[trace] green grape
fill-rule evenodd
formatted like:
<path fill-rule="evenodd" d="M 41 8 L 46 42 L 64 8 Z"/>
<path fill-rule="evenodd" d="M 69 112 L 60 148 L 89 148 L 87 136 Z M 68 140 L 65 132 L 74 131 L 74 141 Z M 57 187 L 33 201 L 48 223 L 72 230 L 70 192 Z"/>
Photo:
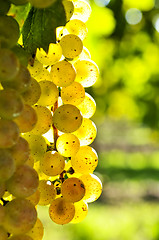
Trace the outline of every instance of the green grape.
<path fill-rule="evenodd" d="M 51 152 L 49 151 L 45 153 L 44 157 L 41 161 L 40 167 L 44 174 L 46 174 L 48 176 L 55 176 L 60 175 L 63 170 L 64 170 L 65 164 L 65 160 L 63 156 L 62 156 L 57 152 Z"/>
<path fill-rule="evenodd" d="M 78 151 L 80 147 L 80 143 L 78 138 L 73 134 L 69 133 L 65 133 L 58 137 L 57 141 L 56 142 L 56 147 L 58 152 L 65 157 L 71 157 L 75 155 Z"/>
<path fill-rule="evenodd" d="M 26 90 L 23 94 L 22 92 L 22 96 L 26 104 L 33 105 L 39 100 L 41 93 L 41 89 L 39 83 L 33 78 L 31 78 L 31 82 L 30 86 L 27 91 Z"/>
<path fill-rule="evenodd" d="M 15 235 L 8 239 L 11 240 L 33 240 L 30 236 L 23 234 L 19 234 L 21 235 Z"/>
<path fill-rule="evenodd" d="M 41 106 L 36 105 L 34 108 L 35 110 L 37 115 L 37 119 L 38 119 L 36 124 L 34 128 L 32 129 L 31 133 L 41 135 L 45 133 L 51 128 L 52 122 L 52 115 L 50 111 L 47 107 Z"/>
<path fill-rule="evenodd" d="M 69 86 L 70 84 L 74 82 L 76 75 L 75 69 L 74 68 L 72 64 L 64 60 L 55 64 L 51 67 L 51 71 L 50 73 L 51 79 L 56 86 L 63 87 Z"/>
<path fill-rule="evenodd" d="M 17 5 L 22 5 L 28 3 L 28 0 L 10 0 L 12 4 Z"/>
<path fill-rule="evenodd" d="M 17 92 L 13 89 L 6 89 L 4 90 L 0 90 L 0 117 L 4 118 L 5 119 L 12 119 L 18 117 L 22 112 L 24 106 L 23 103 L 22 99 L 18 92 Z"/>
<path fill-rule="evenodd" d="M 83 21 L 76 19 L 72 19 L 74 20 L 70 20 L 68 23 L 67 21 L 66 28 L 70 34 L 72 34 L 76 35 L 83 41 L 87 36 L 88 30 L 85 23 Z"/>
<path fill-rule="evenodd" d="M 96 110 L 96 105 L 95 101 L 92 97 L 92 96 L 87 93 L 85 93 L 85 97 L 83 101 L 83 102 L 78 105 L 77 104 L 77 108 L 81 111 L 83 117 L 86 118 L 91 118 L 94 114 Z"/>
<path fill-rule="evenodd" d="M 38 120 L 36 110 L 35 112 L 34 108 L 27 104 L 24 104 L 24 108 L 20 116 L 14 119 L 14 120 L 17 124 L 19 128 L 21 133 L 29 132 L 30 131 L 35 127 Z"/>
<path fill-rule="evenodd" d="M 34 225 L 37 219 L 37 213 L 35 208 L 28 200 L 21 198 L 16 198 L 9 202 L 5 205 L 5 218 L 3 224 L 4 228 L 10 233 L 17 235 L 19 234 L 23 234 L 29 231 Z"/>
<path fill-rule="evenodd" d="M 34 169 L 27 165 L 21 165 L 17 167 L 16 170 L 12 176 L 6 183 L 7 190 L 14 196 L 16 197 L 23 198 L 29 197 L 31 195 L 37 190 L 39 182 L 38 174 L 37 173 Z"/>
<path fill-rule="evenodd" d="M 61 40 L 60 39 L 60 44 L 62 48 L 62 52 L 65 57 L 69 59 L 75 58 L 76 57 L 82 52 L 83 46 L 82 40 L 77 36 L 73 34 L 68 34 L 64 36 L 63 36 Z"/>
<path fill-rule="evenodd" d="M 85 91 L 83 87 L 80 83 L 76 82 L 73 82 L 72 84 L 66 87 L 63 87 L 61 91 L 61 97 L 64 104 L 71 104 L 76 106 L 78 105 L 84 100 L 85 96 Z"/>
<path fill-rule="evenodd" d="M 32 157 L 33 157 L 35 162 L 41 160 L 44 156 L 47 149 L 47 145 L 44 137 L 39 135 L 29 134 L 31 133 L 27 133 L 22 136 L 28 141 L 30 148 Z"/>
<path fill-rule="evenodd" d="M 56 0 L 44 0 L 46 1 L 42 0 L 28 0 L 34 7 L 39 8 L 46 8 L 52 5 L 55 1 Z"/>
<path fill-rule="evenodd" d="M 79 223 L 87 216 L 88 210 L 88 204 L 82 200 L 74 203 L 75 209 L 75 213 L 74 217 L 70 223 Z"/>
<path fill-rule="evenodd" d="M 57 224 L 61 224 L 61 225 L 69 223 L 73 218 L 75 214 L 75 208 L 73 203 L 69 202 L 62 198 L 56 198 L 51 204 L 49 208 L 49 213 L 51 220 Z"/>
<path fill-rule="evenodd" d="M 4 206 L 0 204 L 0 224 L 1 226 L 3 222 L 5 217 L 5 210 Z"/>
<path fill-rule="evenodd" d="M 9 0 L 0 0 L 0 7 L 1 5 L 0 10 L 0 15 L 6 15 L 8 12 L 10 8 L 11 4 Z"/>
<path fill-rule="evenodd" d="M 21 137 L 20 136 L 16 144 L 7 150 L 11 153 L 11 154 L 14 159 L 16 166 L 23 164 L 28 160 L 30 154 L 30 150 L 28 142 L 23 138 Z"/>
<path fill-rule="evenodd" d="M 91 12 L 91 8 L 89 4 L 86 0 L 73 0 L 74 7 L 74 11 L 73 15 L 71 19 L 78 19 L 84 22 L 85 22 L 89 19 Z"/>
<path fill-rule="evenodd" d="M 0 198 L 2 198 L 5 192 L 6 187 L 5 189 L 5 183 L 4 182 L 0 182 Z"/>
<path fill-rule="evenodd" d="M 26 198 L 28 201 L 29 199 L 29 203 L 30 201 L 35 207 L 37 205 L 40 199 L 40 193 L 38 189 L 33 193 L 33 194 Z"/>
<path fill-rule="evenodd" d="M 20 68 L 18 73 L 12 80 L 8 81 L 3 81 L 2 79 L 1 83 L 4 89 L 7 88 L 11 88 L 16 90 L 17 91 L 21 93 L 26 91 L 29 87 L 31 83 L 31 78 L 30 74 L 28 70 L 25 66 L 21 65 L 20 64 Z"/>
<path fill-rule="evenodd" d="M 79 150 L 75 156 L 71 158 L 71 163 L 74 170 L 78 172 L 83 174 L 86 173 L 93 173 L 98 163 L 98 158 L 97 154 L 95 150 L 89 146 L 81 146 Z"/>
<path fill-rule="evenodd" d="M 34 78 L 38 76 L 39 75 L 43 68 L 43 64 L 41 63 L 35 58 L 28 66 L 28 70 L 29 70 L 32 77 Z"/>
<path fill-rule="evenodd" d="M 19 129 L 16 123 L 11 120 L 8 120 L 0 119 L 0 148 L 7 148 L 11 147 L 15 144 L 16 144 L 19 138 Z"/>
<path fill-rule="evenodd" d="M 1 47 L 6 48 L 4 47 L 10 48 L 14 46 L 17 42 L 19 38 L 20 32 L 18 23 L 13 17 L 5 15 L 6 16 L 0 16 L 0 37 Z"/>
<path fill-rule="evenodd" d="M 29 55 L 24 49 L 21 45 L 15 45 L 11 50 L 15 53 L 19 60 L 21 64 L 22 65 L 27 67 L 29 60 Z"/>
<path fill-rule="evenodd" d="M 94 61 L 90 60 L 79 60 L 73 64 L 76 70 L 76 77 L 75 81 L 80 83 L 84 86 L 82 87 L 89 87 L 93 85 L 97 80 L 99 76 L 99 71 L 98 67 L 95 63 Z"/>
<path fill-rule="evenodd" d="M 83 199 L 84 200 L 89 203 L 92 202 L 96 201 L 100 196 L 102 192 L 102 184 L 100 179 L 94 174 L 84 174 L 80 176 L 80 179 L 84 182 L 85 188 L 86 190 L 85 195 Z"/>
<path fill-rule="evenodd" d="M 40 98 L 37 103 L 39 105 L 43 106 L 47 106 L 54 105 L 57 100 L 58 100 L 59 92 L 58 88 L 57 87 L 54 83 L 50 81 L 47 81 L 43 80 L 45 81 L 40 81 L 39 83 L 41 90 L 41 94 Z"/>
<path fill-rule="evenodd" d="M 62 55 L 62 49 L 59 43 L 50 43 L 49 45 L 49 49 L 47 54 L 42 48 L 38 49 L 37 50 L 36 57 L 39 61 L 40 62 L 45 65 L 51 65 L 57 62 L 61 59 Z"/>
<path fill-rule="evenodd" d="M 65 200 L 71 202 L 77 202 L 79 201 L 84 197 L 85 193 L 85 187 L 83 183 L 79 178 L 71 177 L 72 178 L 68 178 L 62 183 L 61 190 L 62 195 Z"/>
<path fill-rule="evenodd" d="M 57 108 L 54 113 L 53 118 L 53 123 L 56 128 L 60 131 L 66 133 L 70 133 L 75 131 L 81 126 L 82 122 L 83 119 L 81 114 L 79 110 L 76 106 L 70 104 L 66 104 Z"/>
<path fill-rule="evenodd" d="M 46 80 L 49 81 L 51 81 L 50 72 L 49 73 L 48 69 L 44 68 L 43 67 L 41 71 L 35 78 L 38 82 Z"/>
<path fill-rule="evenodd" d="M 0 50 L 0 80 L 4 81 L 8 81 L 16 76 L 18 73 L 20 65 L 20 63 L 17 57 L 10 49 L 3 48 L 1 49 Z M 0 38 L 1 40 L 1 35 Z M 0 17 L 1 19 L 1 15 Z M 0 23 L 1 25 L 1 21 Z"/>
<path fill-rule="evenodd" d="M 8 234 L 6 230 L 1 226 L 0 227 L 0 239 L 3 240 L 7 240 L 8 238 Z"/>
<path fill-rule="evenodd" d="M 77 136 L 80 142 L 81 147 L 82 146 L 91 144 L 94 140 L 95 139 L 97 130 L 95 125 L 94 122 L 89 119 L 85 118 L 83 118 L 83 120 L 82 124 L 79 129 L 72 133 L 76 136 Z"/>
<path fill-rule="evenodd" d="M 66 22 L 68 22 L 72 16 L 74 11 L 74 5 L 72 1 L 63 0 L 62 3 L 64 7 L 66 15 Z"/>
<path fill-rule="evenodd" d="M 43 238 L 44 232 L 44 228 L 42 223 L 38 217 L 37 220 L 33 228 L 28 232 L 27 233 L 28 237 L 29 236 L 34 240 L 42 240 Z"/>
<path fill-rule="evenodd" d="M 56 191 L 53 184 L 50 181 L 46 180 L 41 180 L 39 181 L 39 185 L 38 189 L 40 193 L 40 199 L 38 204 L 41 205 L 46 206 L 44 205 L 48 205 L 55 199 L 56 195 Z"/>

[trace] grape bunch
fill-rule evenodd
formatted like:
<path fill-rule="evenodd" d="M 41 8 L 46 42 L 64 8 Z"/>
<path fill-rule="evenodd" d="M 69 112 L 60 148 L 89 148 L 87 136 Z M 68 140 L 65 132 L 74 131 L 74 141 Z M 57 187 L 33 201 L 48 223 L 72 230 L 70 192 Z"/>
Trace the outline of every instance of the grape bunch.
<path fill-rule="evenodd" d="M 37 48 L 35 55 L 29 58 L 23 46 L 19 44 L 20 28 L 15 18 L 8 14 L 11 6 L 29 4 L 38 9 L 47 8 L 57 0 L 0 0 L 1 7 L 0 14 L 0 200 L 0 239 L 21 240 L 39 240 L 43 238 L 44 229 L 42 223 L 38 217 L 36 206 L 40 205 L 44 206 L 49 205 L 49 216 L 56 224 L 79 223 L 86 217 L 88 210 L 88 203 L 95 201 L 101 196 L 102 186 L 100 179 L 93 173 L 98 163 L 98 157 L 96 152 L 90 145 L 96 137 L 96 126 L 91 119 L 96 109 L 95 101 L 89 94 L 85 92 L 85 88 L 92 86 L 98 78 L 99 72 L 97 65 L 91 59 L 89 51 L 83 46 L 83 42 L 87 35 L 86 22 L 91 14 L 91 8 L 85 0 L 61 0 L 65 10 L 67 22 L 65 26 L 56 27 L 56 43 L 49 43 L 48 53 L 42 48 Z"/>

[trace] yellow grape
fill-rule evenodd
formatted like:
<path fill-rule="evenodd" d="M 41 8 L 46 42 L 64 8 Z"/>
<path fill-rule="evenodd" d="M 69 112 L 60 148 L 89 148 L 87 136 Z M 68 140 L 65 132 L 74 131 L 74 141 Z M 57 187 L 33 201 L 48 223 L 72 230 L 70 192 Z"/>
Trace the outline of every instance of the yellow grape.
<path fill-rule="evenodd" d="M 31 62 L 28 66 L 28 69 L 30 73 L 33 78 L 37 77 L 41 72 L 43 68 L 43 64 L 41 63 L 35 58 L 32 63 Z"/>
<path fill-rule="evenodd" d="M 47 54 L 42 48 L 38 49 L 37 50 L 36 56 L 39 61 L 40 62 L 45 65 L 51 65 L 59 61 L 62 55 L 62 49 L 59 43 L 50 43 L 49 45 L 49 49 Z"/>
<path fill-rule="evenodd" d="M 58 137 L 57 141 L 56 142 L 56 147 L 58 152 L 65 157 L 71 157 L 75 155 L 78 151 L 80 147 L 80 143 L 78 138 L 74 135 L 70 133 L 65 133 Z"/>
<path fill-rule="evenodd" d="M 58 99 L 59 95 L 59 91 L 57 87 L 53 82 L 44 80 L 45 81 L 40 81 L 39 84 L 41 88 L 41 94 L 40 98 L 37 103 L 39 105 L 43 106 L 47 106 L 54 105 L 55 103 Z"/>
<path fill-rule="evenodd" d="M 71 19 L 78 19 L 84 22 L 85 22 L 89 19 L 91 12 L 91 8 L 89 4 L 86 0 L 73 0 L 74 7 L 74 11 L 73 15 Z"/>
<path fill-rule="evenodd" d="M 22 112 L 20 116 L 14 119 L 14 120 L 18 126 L 20 130 L 21 134 L 22 133 L 30 132 L 35 126 L 38 120 L 36 110 L 35 112 L 34 108 L 27 104 L 24 104 L 24 107 Z"/>
<path fill-rule="evenodd" d="M 48 205 L 55 199 L 56 195 L 56 191 L 53 184 L 51 184 L 53 183 L 47 180 L 41 180 L 39 181 L 39 185 L 38 189 L 40 193 L 40 199 L 38 203 L 40 205 L 44 205 L 42 206 Z"/>
<path fill-rule="evenodd" d="M 0 182 L 0 198 L 2 198 L 5 192 L 6 187 L 5 189 L 5 183 L 4 182 Z"/>
<path fill-rule="evenodd" d="M 69 202 L 62 198 L 56 198 L 51 204 L 49 208 L 49 214 L 52 221 L 58 224 L 62 224 L 61 225 L 69 223 L 73 218 L 75 214 L 75 208 L 73 203 Z"/>
<path fill-rule="evenodd" d="M 89 146 L 81 146 L 79 150 L 75 156 L 71 158 L 71 163 L 74 170 L 80 173 L 84 173 L 82 174 L 89 173 L 93 173 L 93 172 L 97 166 L 98 162 L 98 158 L 97 154 L 95 150 Z"/>
<path fill-rule="evenodd" d="M 0 227 L 0 239 L 3 240 L 7 240 L 8 238 L 8 234 L 6 230 L 1 226 Z"/>
<path fill-rule="evenodd" d="M 37 205 L 40 199 L 40 193 L 38 189 L 33 193 L 33 194 L 26 198 L 28 201 L 29 199 L 29 203 L 30 201 L 35 207 Z"/>
<path fill-rule="evenodd" d="M 98 67 L 95 63 L 94 61 L 90 60 L 79 60 L 74 63 L 74 66 L 76 70 L 76 77 L 75 81 L 80 83 L 84 86 L 82 87 L 89 87 L 93 85 L 97 80 L 99 76 L 99 71 Z"/>
<path fill-rule="evenodd" d="M 68 23 L 67 21 L 66 28 L 70 34 L 72 34 L 76 35 L 82 40 L 84 40 L 87 36 L 88 30 L 85 23 L 82 21 L 78 19 L 72 19 L 74 20 L 70 20 Z"/>
<path fill-rule="evenodd" d="M 63 87 L 61 91 L 61 97 L 64 104 L 71 104 L 76 106 L 78 105 L 84 100 L 85 96 L 85 91 L 83 87 L 80 83 L 76 82 L 73 82 L 72 84 L 66 87 Z"/>
<path fill-rule="evenodd" d="M 46 152 L 43 159 L 41 159 L 41 170 L 48 176 L 53 176 L 60 175 L 61 173 L 64 169 L 65 165 L 65 161 L 64 157 L 59 154 L 58 152 L 53 152 L 50 151 Z"/>
<path fill-rule="evenodd" d="M 85 97 L 83 101 L 83 102 L 78 105 L 77 106 L 77 107 L 81 112 L 84 118 L 91 118 L 94 114 L 96 110 L 96 105 L 95 101 L 92 97 L 92 96 L 87 93 L 85 93 Z"/>
<path fill-rule="evenodd" d="M 11 240 L 33 240 L 31 237 L 24 234 L 19 234 L 21 235 L 15 235 L 8 239 Z"/>
<path fill-rule="evenodd" d="M 68 22 L 72 16 L 73 14 L 74 9 L 74 5 L 72 1 L 63 0 L 62 3 L 64 6 L 65 11 L 66 15 L 66 22 Z"/>
<path fill-rule="evenodd" d="M 28 0 L 31 4 L 32 5 L 37 8 L 46 8 L 52 5 L 55 1 L 56 0 L 44 0 L 46 1 L 42 0 Z"/>
<path fill-rule="evenodd" d="M 5 215 L 5 210 L 4 206 L 0 204 L 0 225 L 2 225 Z"/>
<path fill-rule="evenodd" d="M 55 64 L 51 67 L 51 71 L 50 73 L 51 79 L 56 86 L 63 87 L 69 86 L 75 80 L 76 74 L 75 70 L 72 64 L 64 60 Z"/>
<path fill-rule="evenodd" d="M 82 52 L 83 46 L 82 40 L 77 36 L 74 34 L 68 34 L 64 36 L 63 36 L 60 41 L 60 44 L 62 48 L 62 52 L 65 57 L 65 58 L 72 59 L 76 57 Z"/>
<path fill-rule="evenodd" d="M 71 177 L 69 178 L 68 178 L 62 183 L 61 190 L 62 195 L 65 200 L 71 202 L 77 202 L 79 201 L 84 197 L 85 193 L 85 187 L 83 183 L 79 178 Z"/>
<path fill-rule="evenodd" d="M 100 179 L 94 174 L 83 174 L 85 175 L 81 175 L 80 178 L 84 183 L 85 187 L 86 190 L 85 195 L 83 199 L 84 200 L 89 203 L 92 202 L 96 201 L 100 196 L 102 192 L 102 184 Z"/>
<path fill-rule="evenodd" d="M 53 118 L 53 123 L 56 128 L 60 131 L 66 133 L 70 133 L 75 131 L 81 126 L 82 122 L 82 116 L 79 110 L 76 106 L 70 104 L 66 104 L 57 108 L 54 113 Z"/>
<path fill-rule="evenodd" d="M 75 215 L 71 222 L 69 223 L 78 223 L 84 220 L 84 219 L 87 215 L 88 211 L 88 204 L 82 200 L 78 202 L 76 202 L 74 203 L 75 209 Z"/>
<path fill-rule="evenodd" d="M 82 124 L 79 129 L 72 133 L 76 136 L 77 136 L 80 142 L 81 147 L 82 146 L 91 144 L 94 140 L 96 136 L 97 130 L 95 125 L 94 122 L 87 118 L 83 118 L 83 120 Z"/>
<path fill-rule="evenodd" d="M 39 75 L 34 78 L 38 81 L 36 82 L 45 81 L 43 80 L 51 81 L 50 72 L 49 73 L 48 69 L 44 68 L 42 68 L 41 72 L 38 74 Z"/>
<path fill-rule="evenodd" d="M 28 232 L 27 233 L 28 237 L 29 236 L 34 240 L 42 240 L 43 238 L 44 232 L 44 228 L 42 223 L 38 217 L 37 220 L 33 228 Z"/>
<path fill-rule="evenodd" d="M 74 66 L 75 62 L 77 62 L 79 60 L 90 60 L 91 59 L 91 55 L 89 51 L 86 47 L 83 46 L 83 48 L 82 52 L 79 54 L 80 55 L 75 58 L 70 60 L 69 58 L 69 62 L 71 62 Z"/>
<path fill-rule="evenodd" d="M 34 105 L 39 100 L 41 93 L 41 89 L 39 83 L 33 78 L 31 78 L 31 82 L 30 86 L 27 91 L 26 90 L 23 94 L 22 92 L 22 96 L 23 98 L 25 103 L 30 105 Z"/>
<path fill-rule="evenodd" d="M 31 167 L 34 167 L 34 160 L 32 154 L 31 156 L 31 153 L 29 157 L 25 163 L 27 165 Z"/>
<path fill-rule="evenodd" d="M 39 106 L 37 104 L 34 108 L 35 110 L 37 115 L 37 119 L 38 119 L 36 124 L 34 128 L 32 129 L 31 133 L 39 135 L 41 135 L 45 133 L 51 128 L 52 122 L 52 115 L 49 109 L 43 106 Z"/>

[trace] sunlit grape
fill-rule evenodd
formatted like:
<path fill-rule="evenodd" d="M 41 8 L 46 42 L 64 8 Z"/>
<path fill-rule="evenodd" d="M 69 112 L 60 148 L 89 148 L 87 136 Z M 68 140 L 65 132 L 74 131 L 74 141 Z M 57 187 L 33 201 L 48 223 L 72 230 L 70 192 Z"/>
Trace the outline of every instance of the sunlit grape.
<path fill-rule="evenodd" d="M 27 233 L 28 237 L 29 236 L 34 240 L 42 240 L 43 238 L 44 232 L 44 228 L 42 223 L 38 217 L 37 220 L 33 228 L 28 232 Z"/>
<path fill-rule="evenodd" d="M 53 184 L 49 181 L 45 180 L 41 180 L 39 181 L 39 185 L 38 189 L 40 193 L 40 199 L 38 204 L 41 205 L 48 205 L 55 199 L 56 195 L 56 191 Z"/>
<path fill-rule="evenodd" d="M 34 78 L 38 76 L 41 72 L 43 69 L 43 64 L 41 63 L 35 58 L 28 66 L 28 70 L 29 70 L 32 77 Z"/>
<path fill-rule="evenodd" d="M 83 219 L 87 216 L 88 210 L 88 204 L 84 201 L 82 200 L 74 203 L 75 209 L 75 213 L 74 217 L 70 223 L 78 223 L 82 221 L 83 221 Z"/>
<path fill-rule="evenodd" d="M 85 22 L 89 19 L 91 12 L 91 8 L 88 2 L 89 1 L 83 0 L 73 0 L 74 7 L 74 11 L 73 15 L 71 19 L 78 19 L 84 22 Z"/>
<path fill-rule="evenodd" d="M 86 38 L 88 30 L 85 23 L 83 21 L 76 19 L 72 19 L 74 20 L 70 20 L 68 23 L 67 21 L 66 28 L 70 34 L 72 34 L 76 35 L 82 40 L 84 40 Z"/>
<path fill-rule="evenodd" d="M 74 9 L 74 5 L 72 1 L 63 0 L 62 3 L 64 6 L 65 11 L 66 15 L 66 22 L 69 21 L 73 14 Z"/>
<path fill-rule="evenodd" d="M 1 226 L 0 227 L 0 239 L 3 240 L 7 240 L 8 238 L 8 234 L 6 230 Z"/>
<path fill-rule="evenodd" d="M 29 199 L 29 203 L 30 201 L 35 207 L 37 205 L 40 199 L 40 193 L 38 189 L 33 193 L 33 194 L 26 198 L 28 201 Z"/>
<path fill-rule="evenodd" d="M 85 97 L 83 101 L 83 102 L 78 105 L 77 104 L 77 108 L 81 111 L 83 117 L 86 118 L 91 118 L 94 114 L 96 110 L 96 105 L 95 101 L 92 97 L 92 96 L 87 93 L 85 93 Z"/>
<path fill-rule="evenodd" d="M 46 80 L 49 81 L 51 81 L 50 71 L 49 73 L 48 69 L 44 68 L 42 68 L 41 71 L 35 78 L 38 82 Z"/>
<path fill-rule="evenodd" d="M 31 237 L 25 234 L 19 234 L 21 235 L 17 234 L 19 235 L 15 235 L 8 239 L 11 240 L 33 240 Z"/>

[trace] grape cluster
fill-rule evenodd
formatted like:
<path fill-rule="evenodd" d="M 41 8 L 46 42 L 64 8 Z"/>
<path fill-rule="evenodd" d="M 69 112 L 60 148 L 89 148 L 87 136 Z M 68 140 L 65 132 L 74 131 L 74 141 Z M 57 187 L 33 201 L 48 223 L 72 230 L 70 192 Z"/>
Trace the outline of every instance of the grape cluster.
<path fill-rule="evenodd" d="M 7 15 L 11 4 L 20 5 L 25 4 L 29 1 L 34 7 L 39 8 L 49 7 L 56 0 L 0 0 L 2 7 L 0 11 L 0 199 L 0 239 L 21 240 L 39 240 L 43 238 L 43 225 L 37 216 L 36 205 L 49 205 L 49 216 L 56 224 L 78 223 L 86 217 L 88 210 L 88 204 L 98 199 L 101 194 L 102 186 L 100 179 L 93 173 L 98 163 L 98 155 L 90 145 L 96 137 L 96 127 L 91 118 L 95 112 L 96 106 L 94 99 L 83 89 L 94 85 L 99 75 L 98 67 L 91 59 L 89 51 L 83 46 L 83 42 L 87 35 L 87 28 L 85 23 L 88 19 L 91 12 L 89 4 L 84 0 L 63 0 L 67 21 L 66 26 L 56 28 L 56 43 L 50 43 L 47 54 L 42 48 L 36 50 L 36 56 L 28 61 L 28 57 L 23 48 L 18 43 L 20 31 L 17 21 L 11 16 Z"/>

